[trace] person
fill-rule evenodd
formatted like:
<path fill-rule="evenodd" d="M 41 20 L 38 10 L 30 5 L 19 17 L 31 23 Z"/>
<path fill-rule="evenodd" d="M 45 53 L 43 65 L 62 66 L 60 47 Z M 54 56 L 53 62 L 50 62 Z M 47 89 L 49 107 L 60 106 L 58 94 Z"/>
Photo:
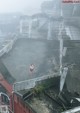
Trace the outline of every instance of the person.
<path fill-rule="evenodd" d="M 34 70 L 34 65 L 32 63 L 30 66 L 30 72 L 33 72 Z"/>

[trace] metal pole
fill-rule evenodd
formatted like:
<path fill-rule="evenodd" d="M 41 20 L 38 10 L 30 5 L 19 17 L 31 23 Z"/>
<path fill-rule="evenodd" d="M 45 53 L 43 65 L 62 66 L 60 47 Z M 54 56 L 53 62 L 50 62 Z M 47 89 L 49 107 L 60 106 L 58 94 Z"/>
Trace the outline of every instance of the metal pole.
<path fill-rule="evenodd" d="M 63 51 L 63 42 L 62 35 L 63 27 L 63 23 L 61 23 L 59 27 L 59 37 L 58 38 L 60 42 L 60 75 L 62 75 L 62 63 Z"/>
<path fill-rule="evenodd" d="M 63 51 L 63 39 L 61 37 L 60 42 L 60 75 L 62 75 L 62 63 Z"/>
<path fill-rule="evenodd" d="M 63 54 L 63 50 L 64 50 L 63 46 L 63 42 L 62 33 L 64 25 L 64 21 L 63 21 L 60 27 L 61 27 L 60 30 L 60 38 L 59 36 L 60 40 L 60 77 L 61 75 L 60 80 L 60 92 L 61 94 L 65 81 L 68 70 L 68 67 L 64 67 L 62 66 L 63 62 L 62 64 Z"/>

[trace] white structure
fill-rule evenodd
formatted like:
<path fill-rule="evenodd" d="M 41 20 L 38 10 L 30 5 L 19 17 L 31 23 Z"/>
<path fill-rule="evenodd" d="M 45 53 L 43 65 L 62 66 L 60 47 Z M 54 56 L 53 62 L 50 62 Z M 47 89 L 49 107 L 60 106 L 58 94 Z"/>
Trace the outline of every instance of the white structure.
<path fill-rule="evenodd" d="M 0 105 L 0 113 L 10 113 L 8 107 L 9 106 L 4 105 Z"/>
<path fill-rule="evenodd" d="M 80 106 L 77 107 L 63 112 L 61 113 L 80 113 Z"/>

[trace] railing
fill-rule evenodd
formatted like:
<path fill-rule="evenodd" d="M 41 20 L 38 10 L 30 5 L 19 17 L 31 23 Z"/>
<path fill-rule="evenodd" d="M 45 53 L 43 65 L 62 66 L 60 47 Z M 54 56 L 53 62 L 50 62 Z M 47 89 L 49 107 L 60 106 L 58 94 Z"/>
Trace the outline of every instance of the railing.
<path fill-rule="evenodd" d="M 3 44 L 3 47 L 0 51 L 0 57 L 6 53 L 7 53 L 11 50 L 14 43 L 17 38 L 12 39 L 14 40 L 7 40 L 7 42 L 4 46 Z"/>
<path fill-rule="evenodd" d="M 19 82 L 14 83 L 13 88 L 14 92 L 20 91 L 21 90 L 30 89 L 35 87 L 37 82 L 41 81 L 46 79 L 55 77 L 60 76 L 59 73 L 55 73 L 52 75 L 47 75 L 40 77 L 39 77 L 32 79 Z"/>

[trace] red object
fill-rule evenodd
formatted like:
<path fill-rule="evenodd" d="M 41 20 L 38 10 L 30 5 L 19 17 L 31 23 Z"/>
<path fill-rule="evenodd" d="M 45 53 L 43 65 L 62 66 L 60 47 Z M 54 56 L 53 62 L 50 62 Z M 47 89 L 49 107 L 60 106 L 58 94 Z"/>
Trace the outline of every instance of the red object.
<path fill-rule="evenodd" d="M 10 106 L 11 112 L 13 108 L 14 113 L 34 113 L 24 102 L 19 98 L 21 97 L 17 97 L 19 96 L 13 93 L 12 92 L 12 85 L 7 82 L 3 77 L 1 73 L 0 76 L 0 84 L 5 88 L 9 95 L 10 99 Z"/>
<path fill-rule="evenodd" d="M 14 96 L 14 106 L 15 110 L 14 108 L 14 113 L 33 113 L 31 109 L 29 107 L 28 108 L 26 104 L 25 106 L 25 104 L 15 93 Z"/>
<path fill-rule="evenodd" d="M 9 94 L 13 93 L 12 92 L 12 85 L 7 82 L 3 77 L 1 73 L 0 75 L 0 84 L 6 89 Z"/>

